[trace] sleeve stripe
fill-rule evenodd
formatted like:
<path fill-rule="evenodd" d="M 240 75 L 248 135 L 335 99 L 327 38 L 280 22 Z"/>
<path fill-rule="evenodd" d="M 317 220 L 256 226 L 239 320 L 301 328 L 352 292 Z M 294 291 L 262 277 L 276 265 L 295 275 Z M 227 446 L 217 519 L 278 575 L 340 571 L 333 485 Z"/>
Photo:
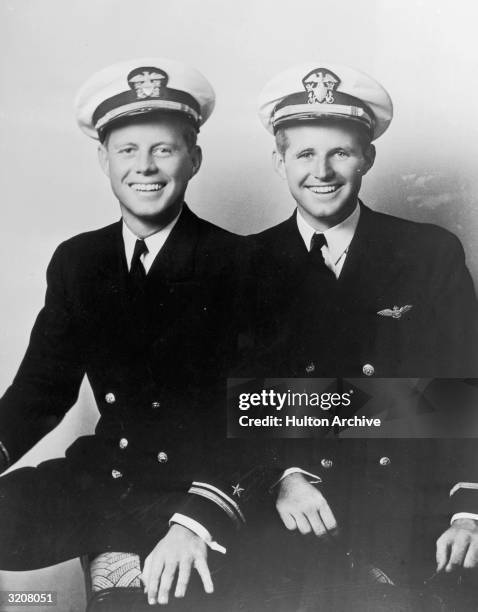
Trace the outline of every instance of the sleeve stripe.
<path fill-rule="evenodd" d="M 8 467 L 10 464 L 10 456 L 7 449 L 4 444 L 0 441 L 0 452 L 2 453 L 6 463 L 6 467 Z"/>
<path fill-rule="evenodd" d="M 455 484 L 450 491 L 449 495 L 452 496 L 460 489 L 478 490 L 478 483 L 466 482 L 460 482 L 456 484 Z"/>
<path fill-rule="evenodd" d="M 232 520 L 238 530 L 241 526 L 241 523 L 237 515 L 230 506 L 223 501 L 220 497 L 211 492 L 201 488 L 191 486 L 188 493 L 195 494 L 203 497 L 211 501 L 219 506 L 228 516 Z"/>
<path fill-rule="evenodd" d="M 227 502 L 236 512 L 242 522 L 246 522 L 238 504 L 230 497 L 218 488 L 206 483 L 196 481 L 192 481 L 192 486 L 198 488 L 203 488 L 213 492 Z"/>

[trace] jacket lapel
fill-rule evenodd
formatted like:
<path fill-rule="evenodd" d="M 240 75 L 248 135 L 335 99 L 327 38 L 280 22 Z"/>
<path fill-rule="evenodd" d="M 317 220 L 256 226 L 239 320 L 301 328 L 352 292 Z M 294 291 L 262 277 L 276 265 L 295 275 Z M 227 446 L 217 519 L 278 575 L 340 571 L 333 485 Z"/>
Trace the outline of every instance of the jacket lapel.
<path fill-rule="evenodd" d="M 87 285 L 90 289 L 90 293 L 101 295 L 103 300 L 108 296 L 113 296 L 115 301 L 118 301 L 118 295 L 123 300 L 126 294 L 128 273 L 122 233 L 122 220 L 105 228 L 104 233 L 101 238 L 91 245 L 90 250 L 90 256 L 95 264 L 88 273 L 89 277 Z"/>
<path fill-rule="evenodd" d="M 380 221 L 381 215 L 373 211 L 361 203 L 361 213 L 358 225 L 350 246 L 338 284 L 340 291 L 365 306 L 378 307 L 382 305 L 384 297 L 390 294 L 399 277 L 409 272 L 410 261 L 400 249 L 399 237 L 388 235 Z"/>
<path fill-rule="evenodd" d="M 128 275 L 122 235 L 122 220 L 94 234 L 88 245 L 88 249 L 84 257 L 83 266 L 78 274 L 77 289 L 79 298 L 78 303 L 79 312 L 84 319 L 85 330 L 89 329 L 84 336 L 89 336 L 94 340 L 95 350 L 103 353 L 107 351 L 117 352 L 121 350 L 121 344 L 127 342 L 124 337 L 128 334 L 130 318 L 130 303 L 128 289 Z"/>
<path fill-rule="evenodd" d="M 199 234 L 199 228 L 198 219 L 194 213 L 185 205 L 177 222 L 154 261 L 147 276 L 148 284 L 154 284 L 159 281 L 172 283 L 186 281 L 194 277 L 195 269 L 195 254 L 197 246 Z"/>
<path fill-rule="evenodd" d="M 142 336 L 155 348 L 156 360 L 163 354 L 169 344 L 165 340 L 179 337 L 188 329 L 200 310 L 198 306 L 204 288 L 198 277 L 198 270 L 201 265 L 201 255 L 199 251 L 200 221 L 185 205 L 180 217 L 154 261 L 146 277 L 145 292 L 138 304 Z"/>
<path fill-rule="evenodd" d="M 279 232 L 274 234 L 274 243 L 269 246 L 270 253 L 264 255 L 276 257 L 281 267 L 280 273 L 283 277 L 283 281 L 289 287 L 299 282 L 303 275 L 308 259 L 308 251 L 298 229 L 296 217 L 297 211 L 295 211 L 293 215 L 279 226 Z"/>

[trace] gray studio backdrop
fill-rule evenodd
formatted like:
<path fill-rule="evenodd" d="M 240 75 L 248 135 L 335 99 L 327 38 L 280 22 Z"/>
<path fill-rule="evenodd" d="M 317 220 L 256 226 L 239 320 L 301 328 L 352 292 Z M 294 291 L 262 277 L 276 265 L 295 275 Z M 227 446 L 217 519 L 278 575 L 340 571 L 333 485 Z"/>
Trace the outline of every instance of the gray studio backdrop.
<path fill-rule="evenodd" d="M 265 81 L 285 67 L 314 58 L 352 64 L 376 77 L 389 91 L 395 104 L 395 118 L 388 132 L 377 141 L 377 163 L 364 182 L 363 199 L 373 207 L 417 220 L 433 222 L 452 230 L 462 239 L 473 276 L 478 279 L 478 173 L 478 132 L 476 114 L 478 103 L 476 24 L 478 10 L 467 0 L 358 0 L 333 3 L 322 0 L 202 0 L 137 0 L 0 0 L 1 80 L 0 125 L 0 171 L 2 175 L 2 200 L 0 234 L 1 289 L 0 300 L 0 385 L 2 392 L 13 376 L 26 347 L 31 326 L 42 303 L 45 286 L 45 268 L 57 243 L 71 235 L 107 224 L 119 217 L 118 207 L 97 163 L 95 145 L 76 128 L 71 107 L 77 88 L 94 71 L 116 61 L 146 55 L 162 55 L 194 64 L 212 81 L 217 93 L 217 109 L 202 131 L 200 140 L 204 153 L 204 167 L 191 184 L 187 199 L 194 211 L 228 229 L 244 234 L 259 231 L 286 218 L 293 209 L 291 198 L 270 164 L 272 140 L 256 118 L 256 98 Z M 58 589 L 61 612 L 82 610 L 82 579 L 78 563 L 74 561 L 52 568 L 24 574 L 0 573 L 0 588 Z M 77 434 L 91 431 L 97 418 L 88 386 L 84 385 L 79 402 L 60 427 L 22 461 L 32 465 L 47 457 L 60 454 Z"/>

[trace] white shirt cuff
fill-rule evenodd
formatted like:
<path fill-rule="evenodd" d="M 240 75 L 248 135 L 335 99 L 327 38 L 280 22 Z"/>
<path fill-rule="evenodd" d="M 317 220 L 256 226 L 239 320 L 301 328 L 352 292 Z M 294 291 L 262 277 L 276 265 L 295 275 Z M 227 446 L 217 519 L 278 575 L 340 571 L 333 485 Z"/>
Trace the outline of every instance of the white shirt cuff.
<path fill-rule="evenodd" d="M 226 548 L 212 540 L 212 536 L 206 528 L 194 519 L 180 513 L 175 513 L 169 521 L 169 524 L 176 523 L 181 525 L 191 530 L 202 539 L 210 549 L 223 554 L 226 554 Z"/>
<path fill-rule="evenodd" d="M 298 467 L 292 467 L 285 470 L 280 477 L 271 487 L 272 490 L 278 484 L 287 476 L 294 473 L 300 473 L 306 476 L 308 476 L 313 480 L 309 480 L 309 484 L 318 484 L 322 482 L 322 478 L 317 475 L 304 470 Z"/>
<path fill-rule="evenodd" d="M 470 519 L 477 520 L 478 522 L 478 514 L 471 513 L 467 512 L 458 512 L 460 513 L 455 513 L 452 517 L 449 524 L 453 524 L 454 521 L 460 519 Z"/>
<path fill-rule="evenodd" d="M 449 495 L 452 496 L 460 489 L 477 490 L 478 490 L 478 483 L 468 482 L 459 482 L 454 485 L 450 491 Z"/>

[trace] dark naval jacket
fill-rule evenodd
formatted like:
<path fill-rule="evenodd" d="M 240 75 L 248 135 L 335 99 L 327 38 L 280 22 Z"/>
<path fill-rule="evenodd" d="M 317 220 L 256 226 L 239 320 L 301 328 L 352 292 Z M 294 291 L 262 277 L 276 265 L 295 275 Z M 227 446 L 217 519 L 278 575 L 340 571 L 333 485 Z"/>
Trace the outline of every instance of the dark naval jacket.
<path fill-rule="evenodd" d="M 94 435 L 77 439 L 65 455 L 90 484 L 92 504 L 97 490 L 112 487 L 118 496 L 125 495 L 134 487 L 148 487 L 161 493 L 184 492 L 176 510 L 198 521 L 218 538 L 232 527 L 239 527 L 244 519 L 234 487 L 241 480 L 242 502 L 247 499 L 248 479 L 241 479 L 240 458 L 244 456 L 226 437 L 224 379 L 233 350 L 235 339 L 232 309 L 235 286 L 235 259 L 239 238 L 197 217 L 186 207 L 149 271 L 143 293 L 133 294 L 130 289 L 120 222 L 77 236 L 59 245 L 48 268 L 46 301 L 32 331 L 29 347 L 13 383 L 0 401 L 0 438 L 12 464 L 58 423 L 77 399 L 80 384 L 86 372 L 101 415 Z"/>
<path fill-rule="evenodd" d="M 253 297 L 249 312 L 249 355 L 245 358 L 241 374 L 260 381 L 269 380 L 272 386 L 309 388 L 313 378 L 336 382 L 337 390 L 355 392 L 359 400 L 343 414 L 341 407 L 316 415 L 325 417 L 367 414 L 367 401 L 374 396 L 374 382 L 382 405 L 387 398 L 387 387 L 399 397 L 400 378 L 411 389 L 410 379 L 436 379 L 431 385 L 437 392 L 428 394 L 433 402 L 447 394 L 448 383 L 437 379 L 460 378 L 465 396 L 475 389 L 463 379 L 476 376 L 477 312 L 475 293 L 460 241 L 449 232 L 433 225 L 414 223 L 370 210 L 362 204 L 360 218 L 339 279 L 319 285 L 294 217 L 251 238 L 249 293 Z M 346 548 L 369 551 L 370 555 L 394 557 L 399 565 L 414 546 L 430 556 L 430 575 L 433 571 L 434 541 L 448 527 L 451 516 L 457 512 L 478 513 L 477 440 L 405 439 L 369 439 L 366 428 L 328 428 L 319 440 L 295 429 L 296 439 L 274 440 L 277 472 L 297 466 L 313 474 L 336 515 Z M 449 418 L 456 422 L 463 416 L 458 394 L 454 387 L 447 404 Z M 445 427 L 434 426 L 432 417 L 429 431 L 422 432 L 425 437 L 449 437 Z M 413 408 L 423 409 L 423 402 L 415 402 Z M 400 408 L 408 404 L 400 398 Z M 379 432 L 370 437 L 380 438 Z M 444 418 L 443 410 L 437 418 Z"/>
<path fill-rule="evenodd" d="M 353 439 L 340 438 L 317 440 L 284 440 L 280 453 L 281 465 L 296 466 L 302 457 L 301 467 L 315 475 L 314 481 L 332 509 L 340 530 L 335 541 L 336 552 L 350 551 L 357 562 L 363 562 L 381 568 L 397 585 L 428 578 L 435 572 L 436 539 L 449 528 L 452 517 L 465 513 L 478 514 L 478 469 L 476 439 Z"/>
<path fill-rule="evenodd" d="M 315 286 L 308 251 L 298 230 L 295 215 L 284 222 L 251 238 L 251 285 L 256 292 L 252 313 L 256 375 L 325 377 L 338 375 L 352 377 L 475 377 L 478 372 L 478 309 L 472 281 L 466 266 L 462 245 L 452 233 L 433 225 L 416 223 L 373 211 L 362 204 L 360 218 L 338 281 L 325 287 Z"/>

